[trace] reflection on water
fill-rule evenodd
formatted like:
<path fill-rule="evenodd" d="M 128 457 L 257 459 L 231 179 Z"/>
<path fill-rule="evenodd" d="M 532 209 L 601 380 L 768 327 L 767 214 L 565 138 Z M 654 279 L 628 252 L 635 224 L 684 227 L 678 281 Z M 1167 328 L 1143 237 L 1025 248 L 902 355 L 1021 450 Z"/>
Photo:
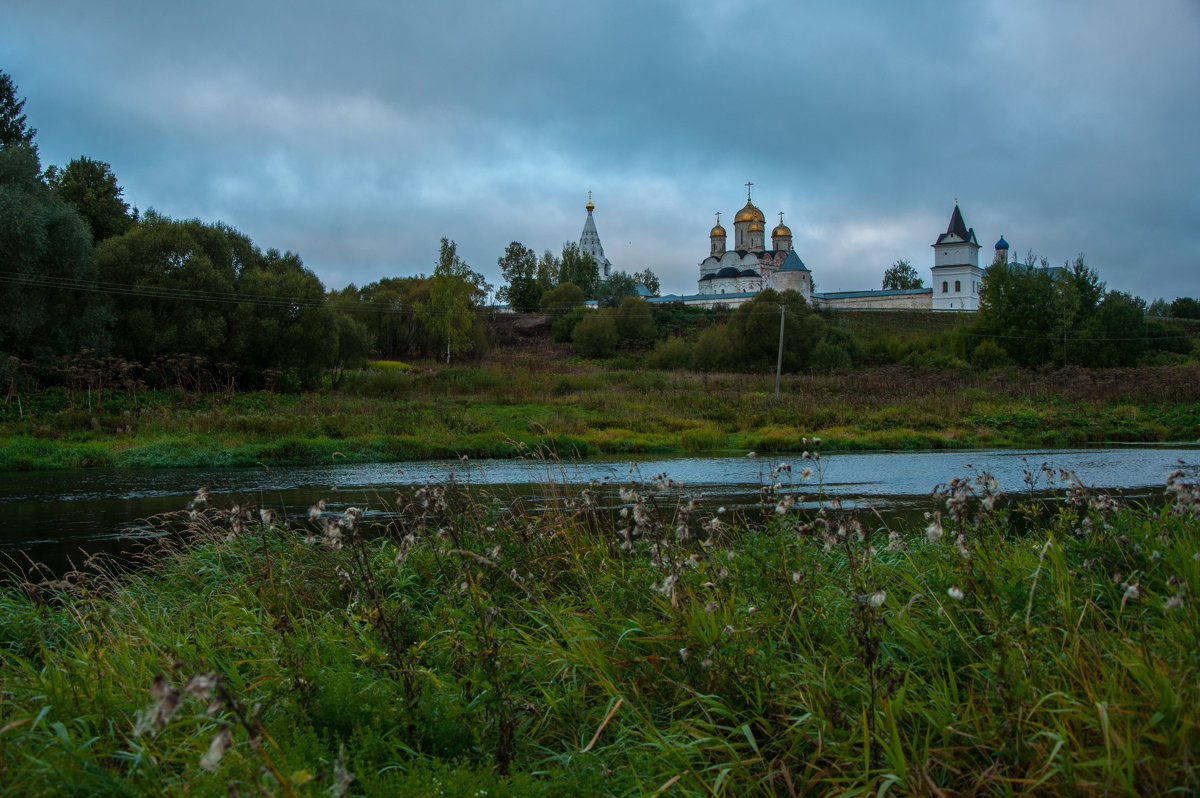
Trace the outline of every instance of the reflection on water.
<path fill-rule="evenodd" d="M 267 506 L 295 518 L 320 498 L 328 499 L 332 509 L 358 505 L 376 517 L 393 505 L 397 488 L 453 479 L 491 494 L 504 504 L 520 498 L 526 508 L 569 495 L 577 497 L 579 487 L 595 482 L 606 507 L 619 504 L 615 486 L 664 473 L 682 486 L 680 497 L 701 493 L 706 506 L 756 511 L 759 488 L 773 481 L 812 500 L 819 494 L 853 506 L 868 505 L 884 513 L 930 509 L 929 491 L 952 478 L 988 470 L 1006 493 L 1025 492 L 1027 470 L 1037 476 L 1043 465 L 1076 472 L 1086 484 L 1101 489 L 1140 492 L 1162 488 L 1167 476 L 1182 462 L 1194 467 L 1200 457 L 1198 448 L 1133 446 L 1107 449 L 851 453 L 824 455 L 819 463 L 794 457 L 655 457 L 633 464 L 629 460 L 600 459 L 566 462 L 540 460 L 436 461 L 312 467 L 197 470 L 94 470 L 0 475 L 0 559 L 36 560 L 60 572 L 70 557 L 78 564 L 83 552 L 127 550 L 129 540 L 158 534 L 148 518 L 183 509 L 198 487 L 207 486 L 214 505 Z M 772 471 L 783 462 L 793 465 L 790 473 L 773 480 Z M 799 478 L 804 466 L 815 469 L 809 480 Z M 1040 479 L 1035 488 L 1052 487 Z"/>

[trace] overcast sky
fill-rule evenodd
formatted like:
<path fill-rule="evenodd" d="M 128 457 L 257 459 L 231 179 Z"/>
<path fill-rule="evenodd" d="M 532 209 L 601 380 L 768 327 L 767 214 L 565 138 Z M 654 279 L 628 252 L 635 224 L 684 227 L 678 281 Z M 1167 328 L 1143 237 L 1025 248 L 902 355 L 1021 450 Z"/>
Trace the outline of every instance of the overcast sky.
<path fill-rule="evenodd" d="M 754 201 L 773 227 L 781 210 L 820 292 L 879 288 L 884 268 L 907 258 L 928 282 L 933 240 L 946 229 L 956 199 L 978 237 L 985 266 L 1001 233 L 1022 257 L 1031 251 L 1057 265 L 1081 252 L 1109 287 L 1151 298 L 1200 295 L 1200 7 L 1198 0 L 1067 0 L 724 2 L 685 1 L 443 0 L 439 2 L 210 0 L 192 3 L 73 0 L 6 0 L 0 24 L 0 66 L 18 86 L 45 167 L 83 155 L 110 163 L 131 204 L 173 217 L 226 222 L 265 248 L 296 251 L 328 288 L 432 271 L 441 236 L 458 241 L 460 256 L 498 285 L 497 259 L 513 239 L 540 252 L 579 238 L 591 189 L 599 235 L 616 270 L 654 269 L 665 292 L 693 293 L 716 210 L 730 226 L 752 180 Z"/>

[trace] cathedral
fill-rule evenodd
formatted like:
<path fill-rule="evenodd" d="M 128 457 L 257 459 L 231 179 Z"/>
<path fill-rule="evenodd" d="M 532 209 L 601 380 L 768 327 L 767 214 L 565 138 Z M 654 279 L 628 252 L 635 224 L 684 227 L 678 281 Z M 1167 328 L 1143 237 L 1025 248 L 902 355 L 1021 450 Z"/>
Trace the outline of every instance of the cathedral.
<path fill-rule="evenodd" d="M 812 294 L 812 275 L 792 247 L 792 232 L 783 222 L 783 213 L 771 236 L 771 250 L 765 247 L 765 216 L 751 201 L 749 190 L 751 183 L 747 183 L 747 203 L 734 217 L 734 249 L 727 249 L 727 233 L 720 223 L 720 213 L 710 233 L 710 254 L 700 265 L 698 294 L 711 295 L 754 293 L 767 288 L 797 291 L 807 298 Z"/>

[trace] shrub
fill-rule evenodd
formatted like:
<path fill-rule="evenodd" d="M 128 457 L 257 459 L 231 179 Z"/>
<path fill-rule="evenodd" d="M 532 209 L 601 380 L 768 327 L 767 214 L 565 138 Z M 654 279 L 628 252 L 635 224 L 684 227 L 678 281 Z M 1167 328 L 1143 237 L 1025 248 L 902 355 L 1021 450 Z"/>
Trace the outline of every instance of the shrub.
<path fill-rule="evenodd" d="M 578 352 L 585 357 L 596 358 L 610 356 L 615 353 L 619 338 L 616 323 L 611 313 L 598 311 L 586 315 L 576 324 L 572 333 L 572 340 Z"/>
<path fill-rule="evenodd" d="M 1010 362 L 1006 352 L 1001 346 L 991 339 L 986 339 L 975 347 L 970 356 L 970 362 L 973 367 L 981 371 L 988 370 L 1006 365 Z"/>
<path fill-rule="evenodd" d="M 541 300 L 541 308 L 545 312 L 557 315 L 565 313 L 584 304 L 584 294 L 581 288 L 572 282 L 564 282 L 543 294 Z"/>
<path fill-rule="evenodd" d="M 575 327 L 590 311 L 585 306 L 578 306 L 554 321 L 552 328 L 552 336 L 555 342 L 563 343 L 571 341 Z"/>
<path fill-rule="evenodd" d="M 656 334 L 653 312 L 648 302 L 640 297 L 627 296 L 622 301 L 616 313 L 616 324 L 619 337 L 624 341 L 649 342 L 653 340 Z"/>
<path fill-rule="evenodd" d="M 811 358 L 813 370 L 819 372 L 830 372 L 844 368 L 849 368 L 852 364 L 850 354 L 839 344 L 828 341 L 822 341 L 814 348 Z"/>
<path fill-rule="evenodd" d="M 647 364 L 656 369 L 667 369 L 686 368 L 690 366 L 692 359 L 692 346 L 682 338 L 677 336 L 672 336 L 659 342 L 647 358 Z"/>

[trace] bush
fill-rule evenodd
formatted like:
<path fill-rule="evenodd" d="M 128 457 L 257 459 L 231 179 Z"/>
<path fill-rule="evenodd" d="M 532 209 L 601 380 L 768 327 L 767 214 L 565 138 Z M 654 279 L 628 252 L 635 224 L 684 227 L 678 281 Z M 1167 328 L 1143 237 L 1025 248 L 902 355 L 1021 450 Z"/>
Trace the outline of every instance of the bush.
<path fill-rule="evenodd" d="M 543 311 L 552 314 L 563 314 L 584 304 L 584 294 L 581 288 L 572 282 L 564 282 L 543 294 L 541 300 L 541 307 Z"/>
<path fill-rule="evenodd" d="M 608 357 L 615 353 L 619 339 L 616 323 L 611 313 L 597 311 L 586 315 L 576 324 L 572 333 L 572 340 L 577 351 L 585 357 L 593 358 Z"/>
<path fill-rule="evenodd" d="M 640 297 L 627 296 L 622 301 L 616 313 L 617 331 L 621 340 L 625 341 L 650 342 L 655 338 L 656 330 L 653 312 L 648 302 Z"/>
<path fill-rule="evenodd" d="M 840 344 L 822 341 L 814 348 L 811 359 L 813 370 L 820 372 L 831 372 L 836 370 L 850 367 L 852 363 L 849 353 Z"/>
<path fill-rule="evenodd" d="M 692 364 L 695 369 L 706 373 L 730 369 L 733 365 L 733 357 L 736 350 L 733 340 L 735 336 L 728 324 L 708 327 L 702 332 L 692 350 Z"/>
<path fill-rule="evenodd" d="M 692 358 L 692 346 L 682 338 L 677 336 L 673 336 L 658 343 L 652 352 L 648 355 L 647 360 L 648 365 L 657 369 L 669 369 L 686 368 L 690 366 Z"/>
<path fill-rule="evenodd" d="M 564 315 L 556 319 L 552 326 L 552 337 L 555 342 L 564 343 L 571 341 L 575 327 L 584 316 L 591 312 L 585 306 L 578 306 Z"/>
<path fill-rule="evenodd" d="M 1010 361 L 1006 352 L 1001 346 L 991 339 L 986 339 L 975 347 L 970 356 L 970 363 L 975 369 L 983 371 L 1007 365 Z"/>

